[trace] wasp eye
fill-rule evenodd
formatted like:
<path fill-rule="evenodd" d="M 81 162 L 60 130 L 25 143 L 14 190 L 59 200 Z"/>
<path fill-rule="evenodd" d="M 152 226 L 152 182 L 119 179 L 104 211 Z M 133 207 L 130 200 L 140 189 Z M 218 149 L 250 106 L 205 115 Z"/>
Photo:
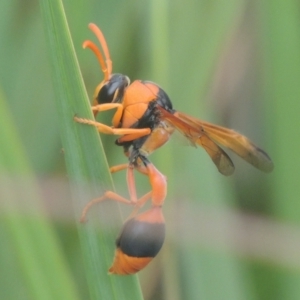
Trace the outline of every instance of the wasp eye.
<path fill-rule="evenodd" d="M 99 104 L 106 103 L 120 103 L 122 100 L 124 93 L 125 89 L 130 83 L 129 79 L 127 76 L 120 74 L 113 74 L 109 80 L 102 86 L 99 92 L 97 97 L 97 101 Z"/>

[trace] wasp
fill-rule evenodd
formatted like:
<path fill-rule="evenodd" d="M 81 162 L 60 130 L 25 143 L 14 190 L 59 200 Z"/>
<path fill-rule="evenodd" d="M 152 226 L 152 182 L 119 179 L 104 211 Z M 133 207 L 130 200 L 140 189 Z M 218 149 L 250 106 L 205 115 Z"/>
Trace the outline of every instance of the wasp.
<path fill-rule="evenodd" d="M 116 241 L 116 248 L 114 260 L 109 270 L 111 274 L 134 274 L 142 269 L 157 255 L 163 244 L 165 236 L 165 224 L 162 207 L 167 194 L 167 179 L 149 160 L 149 155 L 168 141 L 175 130 L 183 134 L 193 145 L 202 147 L 210 157 L 220 173 L 226 176 L 233 174 L 234 170 L 233 162 L 221 146 L 228 148 L 252 165 L 263 172 L 271 172 L 273 168 L 273 163 L 267 153 L 255 145 L 246 137 L 232 130 L 197 119 L 174 109 L 171 100 L 163 89 L 155 83 L 148 81 L 136 80 L 131 83 L 126 75 L 112 73 L 112 63 L 106 41 L 100 29 L 94 24 L 89 24 L 89 28 L 97 36 L 103 52 L 90 40 L 83 42 L 83 47 L 92 50 L 96 56 L 105 78 L 95 89 L 92 110 L 95 116 L 99 112 L 116 109 L 111 126 L 92 120 L 74 116 L 75 121 L 81 123 L 96 127 L 100 133 L 118 135 L 115 145 L 122 146 L 128 159 L 128 163 L 109 168 L 112 173 L 127 169 L 127 183 L 129 194 L 128 199 L 112 191 L 107 191 L 100 197 L 89 202 L 82 211 L 81 222 L 85 221 L 88 210 L 95 204 L 108 199 L 134 206 L 133 212 L 124 224 L 120 234 Z M 135 185 L 134 170 L 148 177 L 151 188 L 149 192 L 138 198 Z M 139 214 L 140 208 L 151 199 L 151 208 Z"/>

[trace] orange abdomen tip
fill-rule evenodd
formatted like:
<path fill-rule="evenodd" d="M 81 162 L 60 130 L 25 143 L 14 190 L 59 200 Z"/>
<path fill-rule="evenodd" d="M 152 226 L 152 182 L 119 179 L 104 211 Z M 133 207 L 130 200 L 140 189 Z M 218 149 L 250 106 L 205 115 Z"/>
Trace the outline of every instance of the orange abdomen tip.
<path fill-rule="evenodd" d="M 125 254 L 119 249 L 117 249 L 115 253 L 114 261 L 112 266 L 109 269 L 109 273 L 111 274 L 126 275 L 134 274 L 136 273 L 145 267 L 153 258 L 154 257 L 132 257 Z"/>
<path fill-rule="evenodd" d="M 110 273 L 122 275 L 133 274 L 141 270 L 155 257 L 160 250 L 163 244 L 165 236 L 165 228 L 164 219 L 160 207 L 155 207 L 127 221 L 124 225 L 120 235 L 116 242 L 117 248 L 112 266 L 109 270 Z"/>

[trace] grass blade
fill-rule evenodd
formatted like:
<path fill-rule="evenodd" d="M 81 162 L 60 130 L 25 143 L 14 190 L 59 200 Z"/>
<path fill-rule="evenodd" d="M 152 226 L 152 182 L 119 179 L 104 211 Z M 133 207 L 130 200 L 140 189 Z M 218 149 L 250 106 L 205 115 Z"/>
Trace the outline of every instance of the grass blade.
<path fill-rule="evenodd" d="M 76 186 L 71 190 L 74 196 L 76 215 L 78 221 L 80 211 L 84 204 L 79 201 L 91 201 L 91 195 L 98 196 L 103 192 L 104 188 L 112 188 L 108 167 L 98 133 L 95 128 L 74 123 L 73 118 L 75 114 L 87 118 L 92 118 L 90 107 L 79 69 L 61 1 L 44 1 L 40 1 L 48 45 L 50 53 L 50 59 L 53 70 L 53 80 L 56 93 L 56 101 L 60 124 L 62 140 L 69 177 Z M 115 230 L 109 229 L 98 237 L 92 217 L 87 224 L 78 226 L 83 249 L 91 295 L 92 299 L 140 299 L 141 293 L 136 276 L 121 277 L 117 276 L 108 276 L 107 271 L 113 255 L 112 245 L 115 238 Z M 91 192 L 87 192 L 81 185 L 87 182 L 94 183 L 89 186 Z M 105 217 L 104 213 L 100 211 L 100 217 Z"/>

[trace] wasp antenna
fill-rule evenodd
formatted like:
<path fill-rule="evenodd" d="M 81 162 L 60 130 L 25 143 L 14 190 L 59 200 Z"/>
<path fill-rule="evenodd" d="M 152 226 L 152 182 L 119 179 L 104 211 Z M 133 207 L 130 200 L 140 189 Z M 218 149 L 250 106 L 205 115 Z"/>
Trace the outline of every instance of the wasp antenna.
<path fill-rule="evenodd" d="M 100 64 L 100 66 L 104 74 L 104 79 L 105 81 L 109 80 L 110 75 L 108 71 L 108 68 L 100 51 L 98 47 L 92 42 L 88 40 L 84 42 L 82 46 L 83 46 L 84 49 L 87 48 L 91 49 L 93 51 L 97 58 Z"/>
<path fill-rule="evenodd" d="M 107 74 L 108 78 L 109 78 L 112 72 L 112 60 L 110 59 L 110 55 L 108 47 L 104 36 L 101 30 L 95 24 L 91 23 L 89 25 L 89 29 L 94 33 L 99 41 L 100 44 L 104 53 L 106 65 L 107 67 Z"/>

